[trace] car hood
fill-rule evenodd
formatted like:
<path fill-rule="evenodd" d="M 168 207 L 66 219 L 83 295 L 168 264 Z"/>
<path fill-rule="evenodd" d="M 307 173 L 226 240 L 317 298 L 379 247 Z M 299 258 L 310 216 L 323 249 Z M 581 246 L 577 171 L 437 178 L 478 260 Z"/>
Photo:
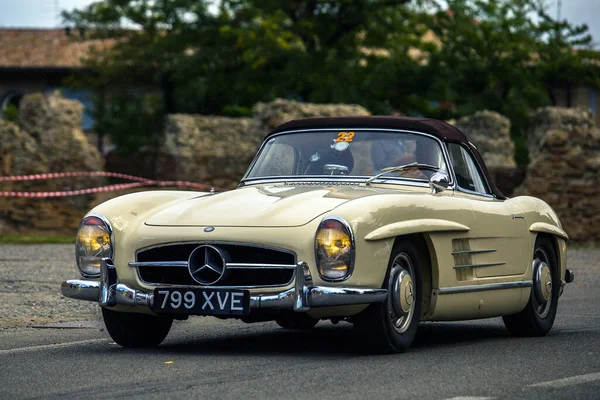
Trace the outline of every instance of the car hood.
<path fill-rule="evenodd" d="M 293 186 L 289 185 L 249 186 L 222 193 L 193 198 L 178 202 L 158 212 L 146 220 L 146 225 L 155 226 L 223 226 L 273 227 L 288 227 L 304 225 L 315 218 L 353 199 L 381 193 L 378 189 L 354 186 L 327 187 L 298 185 Z"/>

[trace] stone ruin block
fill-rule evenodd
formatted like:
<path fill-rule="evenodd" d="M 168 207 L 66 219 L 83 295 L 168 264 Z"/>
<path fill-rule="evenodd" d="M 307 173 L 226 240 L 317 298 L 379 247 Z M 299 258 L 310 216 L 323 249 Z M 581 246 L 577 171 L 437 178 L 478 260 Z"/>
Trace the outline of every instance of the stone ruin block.
<path fill-rule="evenodd" d="M 103 166 L 103 159 L 94 146 L 89 144 L 81 128 L 83 107 L 79 102 L 62 98 L 59 94 L 45 95 L 38 93 L 25 96 L 21 104 L 18 125 L 5 121 L 0 121 L 0 174 L 6 176 L 34 174 L 52 172 L 85 171 L 100 171 Z M 26 198 L 0 197 L 0 231 L 22 233 L 47 231 L 73 234 L 81 218 L 89 209 L 94 196 L 77 196 L 58 198 Z M 100 186 L 104 181 L 100 178 L 67 178 L 63 179 L 0 183 L 1 191 L 57 191 L 70 190 Z"/>
<path fill-rule="evenodd" d="M 514 157 L 515 153 L 515 148 L 510 136 L 510 120 L 496 112 L 488 111 L 479 111 L 472 115 L 463 117 L 456 121 L 451 123 L 457 127 L 465 133 L 471 143 L 477 147 L 483 158 L 489 171 L 497 186 L 503 194 L 510 196 L 514 190 L 522 181 L 524 177 L 523 171 L 517 167 Z"/>
<path fill-rule="evenodd" d="M 276 126 L 289 120 L 301 118 L 358 115 L 369 115 L 368 111 L 360 106 L 328 104 L 324 105 L 301 103 L 285 100 L 276 100 L 270 103 L 259 103 L 254 108 L 254 118 L 230 118 L 214 116 L 190 115 L 175 114 L 167 117 L 164 140 L 157 165 L 159 180 L 187 180 L 211 185 L 223 188 L 234 188 L 242 177 L 267 133 Z"/>
<path fill-rule="evenodd" d="M 527 177 L 516 192 L 541 198 L 550 204 L 559 216 L 565 230 L 573 242 L 586 243 L 600 243 L 600 177 L 600 133 L 596 127 L 591 111 L 582 109 L 546 107 L 538 110 L 531 116 L 531 130 L 528 137 L 529 152 L 531 161 L 527 170 Z"/>

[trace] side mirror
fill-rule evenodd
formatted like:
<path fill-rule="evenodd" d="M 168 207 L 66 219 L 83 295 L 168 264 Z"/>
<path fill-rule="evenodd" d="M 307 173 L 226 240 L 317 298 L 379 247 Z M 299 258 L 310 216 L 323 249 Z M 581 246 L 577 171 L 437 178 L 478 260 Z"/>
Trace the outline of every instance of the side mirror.
<path fill-rule="evenodd" d="M 432 193 L 440 193 L 444 191 L 448 188 L 449 184 L 449 179 L 448 175 L 444 172 L 438 171 L 431 176 L 429 180 L 429 184 L 432 190 Z"/>

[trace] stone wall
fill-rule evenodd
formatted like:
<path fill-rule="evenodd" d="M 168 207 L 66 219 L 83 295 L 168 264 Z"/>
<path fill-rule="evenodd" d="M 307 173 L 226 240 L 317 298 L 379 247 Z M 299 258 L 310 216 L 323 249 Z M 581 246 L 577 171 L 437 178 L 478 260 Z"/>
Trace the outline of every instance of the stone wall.
<path fill-rule="evenodd" d="M 479 111 L 471 116 L 467 116 L 451 122 L 453 124 L 465 133 L 470 142 L 474 144 L 482 155 L 491 176 L 497 186 L 503 194 L 510 196 L 518 185 L 520 185 L 524 177 L 524 170 L 517 167 L 514 159 L 515 151 L 514 145 L 510 136 L 510 120 L 497 112 L 487 111 Z"/>
<path fill-rule="evenodd" d="M 87 171 L 100 170 L 103 165 L 101 156 L 95 147 L 89 143 L 87 138 L 81 129 L 84 107 L 80 102 L 63 98 L 59 93 L 47 95 L 36 93 L 24 97 L 20 105 L 19 116 L 19 127 L 37 142 L 39 152 L 45 155 L 47 168 L 53 172 L 59 171 L 63 172 L 72 170 Z"/>
<path fill-rule="evenodd" d="M 507 168 L 516 168 L 516 164 L 514 158 L 514 145 L 510 137 L 510 121 L 505 117 L 496 112 L 488 111 L 479 111 L 472 115 L 461 118 L 454 123 L 455 126 L 465 133 L 470 142 L 474 144 L 482 155 L 488 169 Z"/>
<path fill-rule="evenodd" d="M 267 132 L 283 122 L 299 118 L 359 115 L 370 115 L 366 109 L 353 105 L 319 105 L 278 100 L 255 105 L 253 118 L 234 118 L 194 115 L 171 115 L 167 117 L 164 140 L 154 167 L 158 180 L 187 180 L 233 189 L 248 166 Z M 600 165 L 600 136 L 589 111 L 575 109 L 543 108 L 533 114 L 528 141 L 531 163 L 527 170 L 527 178 L 513 195 L 527 194 L 544 199 L 555 209 L 573 241 L 600 243 Z M 0 175 L 18 175 L 51 172 L 101 170 L 104 162 L 94 146 L 89 144 L 80 128 L 83 108 L 78 102 L 66 100 L 58 95 L 35 94 L 24 97 L 18 125 L 0 120 Z M 96 201 L 91 195 L 49 199 L 27 199 L 0 197 L 0 233 L 13 232 L 73 232 L 81 217 Z M 510 195 L 515 184 L 522 179 L 514 161 L 514 146 L 510 139 L 510 122 L 497 113 L 482 111 L 454 122 L 480 150 L 487 165 L 501 190 Z M 83 178 L 7 183 L 0 183 L 0 190 L 31 191 L 70 190 L 104 185 L 104 180 Z"/>
<path fill-rule="evenodd" d="M 340 104 L 322 104 L 302 103 L 282 99 L 278 99 L 269 103 L 259 103 L 253 107 L 254 118 L 257 120 L 259 130 L 265 135 L 271 130 L 281 124 L 296 119 L 323 117 L 354 116 L 367 116 L 371 114 L 363 106 Z"/>
<path fill-rule="evenodd" d="M 185 180 L 207 184 L 222 188 L 234 188 L 256 152 L 262 140 L 263 135 L 258 129 L 254 120 L 246 118 L 237 119 L 222 117 L 194 115 L 183 115 L 177 114 L 167 116 L 164 141 L 160 149 L 159 160 L 157 164 L 157 177 L 162 180 Z"/>
<path fill-rule="evenodd" d="M 353 116 L 371 115 L 365 108 L 355 105 L 302 103 L 279 99 L 269 103 L 259 103 L 253 108 L 254 118 L 231 118 L 197 115 L 171 115 L 167 117 L 164 142 L 159 155 L 157 164 L 157 179 L 189 180 L 226 188 L 235 187 L 251 161 L 263 138 L 269 131 L 282 123 L 295 119 L 316 117 Z M 452 122 L 467 134 L 469 140 L 475 144 L 483 155 L 491 175 L 502 192 L 508 195 L 523 181 L 523 170 L 517 169 L 514 159 L 514 146 L 510 138 L 510 121 L 496 112 L 484 111 Z"/>
<path fill-rule="evenodd" d="M 159 160 L 157 164 L 157 177 L 162 180 L 186 180 L 208 184 L 222 188 L 234 188 L 242 177 L 267 133 L 276 126 L 287 121 L 300 118 L 357 115 L 369 115 L 368 111 L 360 106 L 350 105 L 317 105 L 284 100 L 277 100 L 270 103 L 260 103 L 254 106 L 254 118 L 231 118 L 212 116 L 175 114 L 167 117 L 164 142 L 160 150 Z"/>
<path fill-rule="evenodd" d="M 94 146 L 90 145 L 81 129 L 83 106 L 78 102 L 64 99 L 58 94 L 47 95 L 33 94 L 24 97 L 21 104 L 18 125 L 0 120 L 0 174 L 9 176 L 50 172 L 83 171 L 94 171 L 101 170 L 103 166 L 103 159 Z M 33 231 L 38 232 L 46 230 L 53 232 L 61 231 L 72 233 L 83 215 L 88 211 L 92 198 L 88 196 L 77 196 L 68 198 L 27 199 L 23 198 L 0 197 L 0 233 Z M 58 191 L 92 187 L 102 184 L 102 180 L 98 178 L 63 179 L 4 183 L 0 183 L 0 191 Z"/>
<path fill-rule="evenodd" d="M 528 145 L 531 162 L 528 167 L 526 180 L 516 192 L 541 198 L 550 204 L 559 216 L 565 230 L 573 242 L 588 243 L 600 243 L 600 132 L 596 129 L 593 116 L 590 110 L 548 107 L 540 109 L 532 115 L 531 128 L 528 137 Z"/>

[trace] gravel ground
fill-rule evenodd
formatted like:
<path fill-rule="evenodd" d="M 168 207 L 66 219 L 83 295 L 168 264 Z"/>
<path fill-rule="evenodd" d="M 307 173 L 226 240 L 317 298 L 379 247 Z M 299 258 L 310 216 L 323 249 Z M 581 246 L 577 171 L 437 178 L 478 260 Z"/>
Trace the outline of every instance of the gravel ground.
<path fill-rule="evenodd" d="M 77 279 L 79 275 L 74 263 L 73 245 L 0 245 L 0 330 L 28 326 L 60 327 L 66 323 L 78 321 L 84 324 L 93 321 L 98 321 L 100 317 L 99 309 L 94 303 L 64 298 L 60 293 L 60 283 L 67 279 Z M 593 285 L 600 271 L 600 247 L 590 249 L 572 249 L 568 251 L 568 266 L 576 272 L 575 286 L 586 286 Z"/>
<path fill-rule="evenodd" d="M 60 322 L 93 320 L 98 318 L 98 307 L 93 303 L 68 299 L 60 295 L 60 285 L 62 281 L 80 277 L 75 266 L 73 245 L 0 245 L 0 329 L 37 325 L 45 325 Z"/>

